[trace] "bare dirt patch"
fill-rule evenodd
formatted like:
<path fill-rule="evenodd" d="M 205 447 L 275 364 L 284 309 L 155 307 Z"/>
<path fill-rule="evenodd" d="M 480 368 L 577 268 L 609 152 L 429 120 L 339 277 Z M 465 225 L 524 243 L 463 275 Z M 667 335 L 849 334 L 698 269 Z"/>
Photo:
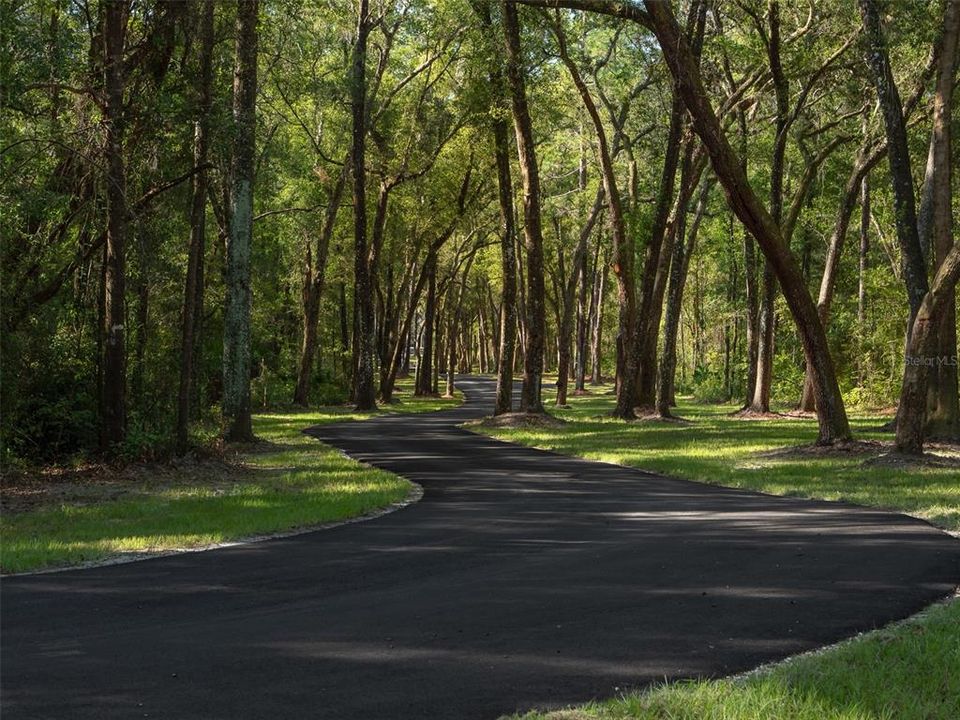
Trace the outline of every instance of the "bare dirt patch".
<path fill-rule="evenodd" d="M 546 428 L 555 429 L 565 426 L 566 422 L 549 414 L 517 412 L 510 412 L 465 424 L 469 427 L 510 428 Z"/>
<path fill-rule="evenodd" d="M 101 464 L 90 464 L 74 468 L 53 467 L 5 473 L 0 481 L 0 512 L 13 514 L 62 505 L 91 505 L 181 487 L 229 488 L 242 481 L 249 472 L 233 455 L 217 456 L 188 456 L 164 462 L 147 462 L 118 467 Z"/>
<path fill-rule="evenodd" d="M 757 458 L 786 460 L 793 459 L 836 458 L 862 458 L 864 466 L 896 467 L 906 469 L 926 467 L 947 468 L 960 468 L 960 445 L 952 443 L 936 442 L 927 443 L 924 455 L 907 455 L 896 452 L 893 441 L 859 440 L 851 440 L 827 446 L 812 444 L 784 447 L 755 454 Z"/>

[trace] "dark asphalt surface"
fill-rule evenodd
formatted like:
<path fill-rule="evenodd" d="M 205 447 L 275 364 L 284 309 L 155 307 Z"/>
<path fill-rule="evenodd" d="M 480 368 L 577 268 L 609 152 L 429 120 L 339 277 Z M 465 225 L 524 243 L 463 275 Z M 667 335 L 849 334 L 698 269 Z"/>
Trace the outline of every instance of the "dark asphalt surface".
<path fill-rule="evenodd" d="M 520 709 L 584 701 L 668 677 L 719 676 L 742 670 L 900 619 L 950 592 L 960 581 L 960 542 L 915 519 L 846 505 L 781 498 L 713 487 L 507 445 L 457 429 L 456 424 L 488 412 L 493 398 L 490 380 L 463 379 L 468 405 L 428 416 L 397 416 L 317 428 L 310 432 L 355 457 L 418 481 L 427 492 L 418 504 L 374 520 L 285 539 L 88 570 L 8 578 L 2 584 L 2 718 L 297 718 L 491 718 Z"/>

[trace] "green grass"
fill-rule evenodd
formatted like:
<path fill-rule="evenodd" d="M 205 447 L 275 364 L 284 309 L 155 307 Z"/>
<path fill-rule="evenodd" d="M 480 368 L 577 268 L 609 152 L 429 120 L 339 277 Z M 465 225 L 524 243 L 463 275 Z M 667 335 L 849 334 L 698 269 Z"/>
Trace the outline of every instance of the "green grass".
<path fill-rule="evenodd" d="M 689 420 L 690 424 L 644 421 L 628 424 L 608 417 L 615 399 L 601 388 L 590 395 L 569 398 L 570 409 L 548 409 L 569 424 L 556 428 L 501 428 L 479 427 L 471 429 L 509 441 L 591 459 L 617 463 L 697 481 L 750 489 L 774 494 L 838 500 L 898 510 L 927 520 L 949 530 L 960 530 L 960 474 L 956 467 L 923 467 L 865 466 L 863 456 L 819 456 L 763 457 L 764 452 L 813 442 L 816 438 L 816 419 L 742 420 L 729 416 L 736 408 L 731 405 L 701 405 L 682 399 L 674 414 Z M 850 418 L 856 437 L 862 440 L 892 440 L 891 434 L 876 431 L 888 418 L 862 415 Z"/>
<path fill-rule="evenodd" d="M 837 720 L 955 720 L 960 717 L 960 600 L 938 605 L 909 620 L 863 636 L 815 654 L 802 655 L 742 677 L 715 681 L 678 682 L 565 711 L 526 714 L 525 720 L 635 719 L 650 720 Z"/>
<path fill-rule="evenodd" d="M 239 449 L 236 460 L 244 466 L 217 478 L 197 477 L 171 486 L 153 486 L 149 479 L 121 499 L 89 504 L 67 504 L 0 517 L 0 566 L 4 572 L 18 572 L 76 564 L 113 557 L 203 546 L 358 516 L 406 498 L 412 487 L 406 480 L 348 459 L 334 449 L 300 433 L 307 426 L 350 419 L 361 420 L 383 412 L 359 414 L 347 407 L 325 407 L 311 411 L 261 414 L 254 417 L 254 431 L 263 442 L 249 449 Z M 413 397 L 405 384 L 397 394 L 398 404 L 388 407 L 387 412 L 424 412 L 451 406 L 456 400 Z"/>

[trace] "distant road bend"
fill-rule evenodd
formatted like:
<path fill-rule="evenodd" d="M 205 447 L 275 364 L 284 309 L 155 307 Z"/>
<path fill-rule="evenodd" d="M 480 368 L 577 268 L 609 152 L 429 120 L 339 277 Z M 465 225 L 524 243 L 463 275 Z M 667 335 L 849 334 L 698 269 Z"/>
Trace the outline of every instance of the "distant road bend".
<path fill-rule="evenodd" d="M 960 542 L 917 519 L 848 505 L 768 496 L 688 482 L 505 444 L 458 429 L 459 423 L 491 412 L 494 388 L 490 379 L 461 378 L 469 402 L 459 408 L 423 416 L 391 416 L 313 428 L 308 432 L 362 461 L 401 474 L 425 487 L 418 504 L 374 520 L 279 540 L 87 570 L 4 579 L 2 590 L 2 699 L 4 720 L 24 718 L 257 718 L 416 719 L 488 718 L 523 709 L 584 701 L 668 677 L 721 676 L 819 646 L 912 614 L 960 584 Z"/>

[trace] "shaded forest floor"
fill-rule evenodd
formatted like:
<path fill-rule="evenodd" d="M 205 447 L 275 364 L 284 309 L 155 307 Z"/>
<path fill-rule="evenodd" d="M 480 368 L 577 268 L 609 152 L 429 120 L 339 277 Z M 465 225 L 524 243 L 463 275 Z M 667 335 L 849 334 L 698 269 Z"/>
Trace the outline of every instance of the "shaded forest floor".
<path fill-rule="evenodd" d="M 915 463 L 891 454 L 893 435 L 879 429 L 889 417 L 852 413 L 851 420 L 857 442 L 828 451 L 811 446 L 816 437 L 816 418 L 790 414 L 776 415 L 756 420 L 737 417 L 735 405 L 704 405 L 681 397 L 674 413 L 685 422 L 646 419 L 627 424 L 609 417 L 615 401 L 607 386 L 591 388 L 591 394 L 568 397 L 569 408 L 553 408 L 551 393 L 545 393 L 545 403 L 551 413 L 565 422 L 552 425 L 510 427 L 477 426 L 470 429 L 504 440 L 595 460 L 612 462 L 690 480 L 760 491 L 773 494 L 844 501 L 899 511 L 922 518 L 949 531 L 960 531 L 960 446 L 940 443 L 929 446 L 929 457 Z"/>
<path fill-rule="evenodd" d="M 89 466 L 77 469 L 51 469 L 23 472 L 3 478 L 0 524 L 0 566 L 3 572 L 18 572 L 147 556 L 177 550 L 205 547 L 239 539 L 293 530 L 364 515 L 405 499 L 413 489 L 408 482 L 389 473 L 361 465 L 301 432 L 308 426 L 351 419 L 361 420 L 385 412 L 426 412 L 457 404 L 459 400 L 414 397 L 406 382 L 397 391 L 398 402 L 375 413 L 356 413 L 348 406 L 329 406 L 310 410 L 263 413 L 254 416 L 254 429 L 259 441 L 251 445 L 227 447 L 221 456 L 194 456 L 166 463 L 139 463 L 120 468 Z"/>

